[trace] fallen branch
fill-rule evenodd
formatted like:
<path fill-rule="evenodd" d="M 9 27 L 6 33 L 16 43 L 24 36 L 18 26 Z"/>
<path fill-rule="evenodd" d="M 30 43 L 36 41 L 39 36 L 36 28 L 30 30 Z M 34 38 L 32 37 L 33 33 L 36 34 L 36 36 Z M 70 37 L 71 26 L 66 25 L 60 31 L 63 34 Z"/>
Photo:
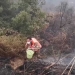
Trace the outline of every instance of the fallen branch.
<path fill-rule="evenodd" d="M 72 62 L 74 61 L 75 57 L 74 57 L 65 69 L 62 73 L 61 75 L 63 75 Z"/>
<path fill-rule="evenodd" d="M 68 73 L 68 75 L 70 75 L 72 69 L 75 63 L 75 59 Z"/>
<path fill-rule="evenodd" d="M 47 70 L 56 64 L 54 63 L 53 63 L 49 66 L 45 67 L 45 70 L 40 74 L 38 75 L 41 75 Z"/>

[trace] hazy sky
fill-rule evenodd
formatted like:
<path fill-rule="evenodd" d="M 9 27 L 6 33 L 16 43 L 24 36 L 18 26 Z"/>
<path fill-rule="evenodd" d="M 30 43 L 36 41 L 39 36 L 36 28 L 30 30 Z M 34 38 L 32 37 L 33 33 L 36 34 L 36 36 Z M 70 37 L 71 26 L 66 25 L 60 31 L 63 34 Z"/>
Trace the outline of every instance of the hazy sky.
<path fill-rule="evenodd" d="M 45 0 L 47 5 L 50 4 L 58 5 L 60 2 L 65 1 L 69 3 L 71 5 L 75 5 L 75 0 Z"/>
<path fill-rule="evenodd" d="M 69 3 L 69 5 L 74 6 L 75 8 L 75 0 L 45 0 L 46 3 L 43 9 L 46 11 L 53 10 L 56 5 L 57 7 L 60 3 L 61 2 L 65 1 Z"/>

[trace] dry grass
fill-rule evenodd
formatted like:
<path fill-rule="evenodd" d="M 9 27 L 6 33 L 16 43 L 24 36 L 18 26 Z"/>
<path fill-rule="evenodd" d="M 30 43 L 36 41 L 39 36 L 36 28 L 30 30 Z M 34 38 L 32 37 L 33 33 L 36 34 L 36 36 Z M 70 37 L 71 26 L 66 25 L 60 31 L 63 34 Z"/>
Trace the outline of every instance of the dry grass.
<path fill-rule="evenodd" d="M 24 48 L 26 38 L 21 36 L 22 35 L 17 34 L 19 35 L 13 36 L 14 35 L 8 36 L 4 36 L 6 35 L 0 36 L 0 55 L 2 56 L 3 55 L 7 55 L 5 54 L 11 55 L 11 53 L 14 54 L 12 53 L 16 53 L 16 54 L 21 51 L 25 49 Z"/>

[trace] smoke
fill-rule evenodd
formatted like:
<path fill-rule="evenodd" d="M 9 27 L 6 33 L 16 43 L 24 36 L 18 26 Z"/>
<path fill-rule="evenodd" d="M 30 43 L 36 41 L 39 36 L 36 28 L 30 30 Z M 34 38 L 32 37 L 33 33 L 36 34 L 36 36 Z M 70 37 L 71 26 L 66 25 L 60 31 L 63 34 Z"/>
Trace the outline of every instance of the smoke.
<path fill-rule="evenodd" d="M 74 7 L 75 5 L 75 0 L 45 0 L 45 4 L 42 9 L 43 9 L 43 11 L 47 12 L 54 11 L 56 7 L 57 6 L 62 2 L 67 2 L 69 5 Z"/>

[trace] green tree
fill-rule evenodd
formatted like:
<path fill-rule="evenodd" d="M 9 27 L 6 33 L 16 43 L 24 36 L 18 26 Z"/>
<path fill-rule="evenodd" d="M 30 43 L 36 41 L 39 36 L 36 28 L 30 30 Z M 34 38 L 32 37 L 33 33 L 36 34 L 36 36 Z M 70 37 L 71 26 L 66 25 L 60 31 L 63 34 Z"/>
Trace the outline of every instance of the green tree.
<path fill-rule="evenodd" d="M 10 7 L 11 6 L 8 0 L 0 0 L 0 26 L 5 26 L 6 28 L 7 24 L 8 26 L 11 20 L 11 13 L 12 15 Z"/>
<path fill-rule="evenodd" d="M 22 0 L 22 3 L 21 1 L 19 8 L 20 12 L 17 16 L 16 14 L 16 17 L 12 19 L 13 21 L 13 26 L 12 24 L 13 29 L 18 30 L 18 31 L 23 33 L 26 34 L 31 35 L 32 34 L 36 34 L 38 30 L 40 30 L 41 27 L 42 29 L 44 22 L 44 13 L 42 13 L 40 9 L 38 7 L 38 0 Z"/>
<path fill-rule="evenodd" d="M 38 18 L 34 17 L 32 21 L 31 16 L 32 15 L 24 11 L 22 11 L 14 18 L 13 19 L 13 26 L 12 27 L 19 32 L 26 34 L 33 34 L 37 32 L 35 31 L 37 31 L 44 25 L 42 25 L 44 21 L 44 19 L 40 17 L 43 17 L 43 14 L 41 12 L 37 14 L 38 16 Z"/>

